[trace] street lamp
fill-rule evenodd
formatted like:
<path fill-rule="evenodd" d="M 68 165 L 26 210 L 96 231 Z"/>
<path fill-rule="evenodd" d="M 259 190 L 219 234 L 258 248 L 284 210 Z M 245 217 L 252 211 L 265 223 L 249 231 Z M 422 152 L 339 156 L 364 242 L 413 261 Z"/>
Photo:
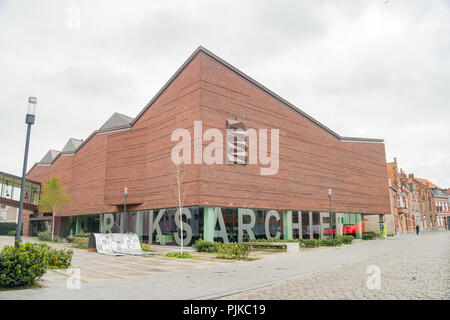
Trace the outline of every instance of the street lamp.
<path fill-rule="evenodd" d="M 331 204 L 332 206 L 332 190 L 331 188 L 329 189 L 328 190 L 329 203 L 330 221 L 330 236 L 332 240 L 333 238 L 333 224 L 332 213 L 332 209 Z"/>
<path fill-rule="evenodd" d="M 35 122 L 36 106 L 37 102 L 37 98 L 29 96 L 28 101 L 28 105 L 25 124 L 27 124 L 27 133 L 25 149 L 22 177 L 21 181 L 20 202 L 19 208 L 17 228 L 16 235 L 16 243 L 17 245 L 21 242 L 22 220 L 23 204 L 24 196 L 25 182 L 27 165 L 28 157 L 29 143 L 30 139 L 31 127 Z"/>

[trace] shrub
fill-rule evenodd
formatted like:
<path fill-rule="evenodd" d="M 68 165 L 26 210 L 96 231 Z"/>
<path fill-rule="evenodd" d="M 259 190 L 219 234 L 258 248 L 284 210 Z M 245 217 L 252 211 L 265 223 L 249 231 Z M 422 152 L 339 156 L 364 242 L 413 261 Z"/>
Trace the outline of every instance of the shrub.
<path fill-rule="evenodd" d="M 194 258 L 196 257 L 186 252 L 181 253 L 179 252 L 171 252 L 164 255 L 164 256 L 177 258 L 181 258 L 188 259 Z"/>
<path fill-rule="evenodd" d="M 269 239 L 260 238 L 262 239 L 258 239 L 250 240 L 250 242 L 296 242 L 300 239 L 291 239 L 289 240 L 273 238 Z"/>
<path fill-rule="evenodd" d="M 376 239 L 377 236 L 376 235 L 374 232 L 367 232 L 362 234 L 362 239 L 365 240 L 372 240 Z"/>
<path fill-rule="evenodd" d="M 38 232 L 38 239 L 41 241 L 51 241 L 52 237 L 52 236 L 51 232 L 47 231 L 42 231 L 44 232 Z"/>
<path fill-rule="evenodd" d="M 342 240 L 338 238 L 335 238 L 331 239 L 321 239 L 320 241 L 320 245 L 323 246 L 341 246 L 343 242 L 342 241 Z"/>
<path fill-rule="evenodd" d="M 74 237 L 89 238 L 90 238 L 91 234 L 92 233 L 80 233 L 73 236 Z"/>
<path fill-rule="evenodd" d="M 54 236 L 52 241 L 52 233 L 49 231 L 44 231 L 42 232 L 38 232 L 38 240 L 46 242 L 63 242 L 63 239 L 58 236 Z"/>
<path fill-rule="evenodd" d="M 8 235 L 10 231 L 17 230 L 17 224 L 14 222 L 4 222 L 0 223 L 0 235 Z"/>
<path fill-rule="evenodd" d="M 344 235 L 342 236 L 337 236 L 336 239 L 340 239 L 340 241 L 344 244 L 352 244 L 352 243 L 354 239 L 354 237 L 350 235 Z"/>
<path fill-rule="evenodd" d="M 0 287 L 12 288 L 13 287 L 27 287 L 35 285 L 37 281 L 46 272 L 46 256 L 40 245 L 36 245 L 29 243 L 19 244 L 17 246 L 5 246 L 0 253 Z"/>
<path fill-rule="evenodd" d="M 300 247 L 311 248 L 315 248 L 320 246 L 321 244 L 319 239 L 298 239 Z"/>
<path fill-rule="evenodd" d="M 266 250 L 283 250 L 287 247 L 286 246 L 282 244 L 278 245 L 269 245 L 269 243 L 273 243 L 273 241 L 269 241 L 265 242 L 261 241 L 258 241 L 258 244 L 255 244 L 250 247 L 255 248 Z M 245 242 L 244 245 L 246 245 Z M 283 241 L 286 242 L 288 241 Z"/>
<path fill-rule="evenodd" d="M 140 244 L 142 251 L 147 252 L 153 252 L 156 250 L 151 249 L 150 245 L 145 243 L 142 243 Z"/>
<path fill-rule="evenodd" d="M 40 246 L 46 257 L 46 268 L 51 269 L 67 269 L 71 264 L 73 252 L 72 250 L 60 249 L 62 250 L 55 249 L 44 244 Z"/>
<path fill-rule="evenodd" d="M 247 258 L 251 250 L 251 246 L 246 246 L 240 243 L 224 243 L 220 247 L 219 246 L 217 258 L 228 259 L 235 259 L 239 260 Z"/>
<path fill-rule="evenodd" d="M 222 243 L 216 242 L 207 241 L 202 239 L 198 239 L 192 246 L 196 251 L 201 252 L 217 253 L 219 249 L 222 245 Z"/>
<path fill-rule="evenodd" d="M 74 237 L 72 240 L 72 248 L 87 249 L 88 247 L 89 238 L 81 237 Z"/>
<path fill-rule="evenodd" d="M 12 230 L 8 232 L 8 236 L 14 236 L 15 237 L 17 233 L 16 230 Z"/>

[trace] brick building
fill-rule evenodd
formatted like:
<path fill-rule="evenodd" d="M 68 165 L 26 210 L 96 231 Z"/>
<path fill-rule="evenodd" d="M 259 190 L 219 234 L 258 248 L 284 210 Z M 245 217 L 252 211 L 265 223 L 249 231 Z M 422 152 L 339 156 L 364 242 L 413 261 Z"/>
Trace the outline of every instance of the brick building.
<path fill-rule="evenodd" d="M 447 207 L 450 208 L 450 188 L 447 188 Z M 450 230 L 450 215 L 446 217 L 447 223 L 447 229 Z"/>
<path fill-rule="evenodd" d="M 436 208 L 434 198 L 430 188 L 426 180 L 414 177 L 414 173 L 409 175 L 408 183 L 410 184 L 410 188 L 416 192 L 420 216 L 419 226 L 420 226 L 422 230 L 432 230 L 436 229 L 437 225 L 436 212 Z"/>
<path fill-rule="evenodd" d="M 51 150 L 29 172 L 27 177 L 43 183 L 51 177 L 59 177 L 72 198 L 71 204 L 61 210 L 55 218 L 55 233 L 62 236 L 82 232 L 135 232 L 145 241 L 170 244 L 180 243 L 179 226 L 180 210 L 183 218 L 184 239 L 187 245 L 197 238 L 243 241 L 248 238 L 277 237 L 288 239 L 294 237 L 318 238 L 325 237 L 331 233 L 360 235 L 364 230 L 364 216 L 390 214 L 390 202 L 383 140 L 342 137 L 271 91 L 201 46 L 188 59 L 156 95 L 135 118 L 116 113 L 101 127 L 84 140 L 70 139 L 62 151 Z M 214 153 L 217 162 L 210 164 L 201 160 L 221 134 L 228 139 L 229 130 L 235 133 L 244 130 L 247 135 L 242 146 L 237 139 L 215 143 Z M 181 140 L 173 140 L 174 134 L 178 130 L 191 135 L 188 143 L 183 145 L 183 164 L 175 166 L 172 160 L 174 148 Z M 230 155 L 241 154 L 239 150 L 244 150 L 244 161 L 228 161 Z M 278 158 L 279 165 L 272 174 L 263 174 L 274 162 Z M 31 232 L 29 217 L 24 215 L 24 234 Z M 332 209 L 334 213 L 330 220 L 328 189 L 332 189 Z M 267 147 L 261 143 L 264 132 L 269 136 Z M 124 188 L 129 189 L 125 214 Z M 250 152 L 259 156 L 256 163 L 251 161 Z M 251 132 L 256 132 L 259 145 L 252 139 Z M 275 145 L 276 139 L 274 132 L 279 132 L 279 144 Z M 268 151 L 263 162 L 264 148 Z M 176 182 L 181 175 L 180 188 Z M 177 210 L 181 200 L 183 209 Z M 267 162 L 269 152 L 273 158 Z"/>
<path fill-rule="evenodd" d="M 435 201 L 436 213 L 437 224 L 437 228 L 442 229 L 447 229 L 448 227 L 447 223 L 447 219 L 450 215 L 450 211 L 448 203 L 448 198 L 447 189 L 443 189 L 435 187 L 430 189 L 431 190 L 433 197 Z"/>
<path fill-rule="evenodd" d="M 440 187 L 428 180 L 424 179 L 416 178 L 416 180 L 420 181 L 429 191 L 431 195 L 431 199 L 434 217 L 433 218 L 435 221 L 433 226 L 437 229 L 447 229 L 447 217 L 449 216 L 450 212 L 448 204 L 448 196 L 447 189 L 440 188 Z"/>

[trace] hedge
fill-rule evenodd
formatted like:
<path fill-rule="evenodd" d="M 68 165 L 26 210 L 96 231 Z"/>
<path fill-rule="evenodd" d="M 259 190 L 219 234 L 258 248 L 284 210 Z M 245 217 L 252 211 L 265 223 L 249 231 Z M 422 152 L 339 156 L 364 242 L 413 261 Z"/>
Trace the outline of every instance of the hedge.
<path fill-rule="evenodd" d="M 85 249 L 89 248 L 88 247 L 89 239 L 85 237 L 74 237 L 72 240 L 72 248 Z"/>
<path fill-rule="evenodd" d="M 1 222 L 0 225 L 0 235 L 8 235 L 10 231 L 18 230 L 17 229 L 17 224 L 14 222 Z"/>
<path fill-rule="evenodd" d="M 376 239 L 377 236 L 378 235 L 373 232 L 367 232 L 362 234 L 362 239 L 365 240 L 372 240 Z"/>

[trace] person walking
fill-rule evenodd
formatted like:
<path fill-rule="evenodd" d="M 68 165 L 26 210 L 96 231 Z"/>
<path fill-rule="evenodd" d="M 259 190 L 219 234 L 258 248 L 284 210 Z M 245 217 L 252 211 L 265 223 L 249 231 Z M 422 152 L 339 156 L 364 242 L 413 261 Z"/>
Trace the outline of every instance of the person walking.
<path fill-rule="evenodd" d="M 419 225 L 416 225 L 416 234 L 419 235 L 420 229 Z"/>

